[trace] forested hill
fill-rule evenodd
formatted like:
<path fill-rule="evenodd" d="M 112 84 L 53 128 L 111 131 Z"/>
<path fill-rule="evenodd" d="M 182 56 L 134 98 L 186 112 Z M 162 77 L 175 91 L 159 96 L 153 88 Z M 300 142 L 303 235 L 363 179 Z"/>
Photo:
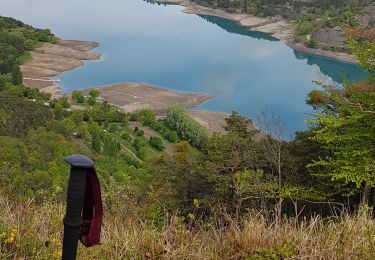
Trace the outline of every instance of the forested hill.
<path fill-rule="evenodd" d="M 263 17 L 270 16 L 281 16 L 288 19 L 297 19 L 301 18 L 305 15 L 318 15 L 316 16 L 327 15 L 334 18 L 338 18 L 343 15 L 347 17 L 350 13 L 357 14 L 374 2 L 373 0 L 193 0 L 192 2 L 205 6 L 222 9 L 232 13 L 245 13 L 252 14 Z"/>
<path fill-rule="evenodd" d="M 29 51 L 37 47 L 44 42 L 56 42 L 57 38 L 52 34 L 49 29 L 37 29 L 25 24 L 22 22 L 12 18 L 0 16 L 0 73 L 5 74 L 10 72 L 21 63 L 31 58 L 28 52 Z"/>

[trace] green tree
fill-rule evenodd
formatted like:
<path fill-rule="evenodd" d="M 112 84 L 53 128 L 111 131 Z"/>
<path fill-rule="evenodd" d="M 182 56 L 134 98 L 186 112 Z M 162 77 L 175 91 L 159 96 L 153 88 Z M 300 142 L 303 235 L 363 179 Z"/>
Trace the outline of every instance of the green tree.
<path fill-rule="evenodd" d="M 232 132 L 236 133 L 242 137 L 247 138 L 245 137 L 250 137 L 256 133 L 257 132 L 252 125 L 252 123 L 251 119 L 244 117 L 233 111 L 229 117 L 225 119 L 226 124 L 223 128 L 228 132 Z"/>
<path fill-rule="evenodd" d="M 76 103 L 84 103 L 84 96 L 82 91 L 78 90 L 74 90 L 72 93 L 72 99 L 76 101 L 78 102 Z"/>
<path fill-rule="evenodd" d="M 168 109 L 166 121 L 172 129 L 176 130 L 182 139 L 188 140 L 192 145 L 199 148 L 203 148 L 207 143 L 208 135 L 207 130 L 190 116 L 181 105 L 176 105 Z"/>
<path fill-rule="evenodd" d="M 14 65 L 11 72 L 11 80 L 12 84 L 17 85 L 21 85 L 23 82 L 23 78 L 22 73 L 20 69 L 20 66 L 18 65 Z"/>
<path fill-rule="evenodd" d="M 254 140 L 254 136 L 250 136 L 244 137 L 236 132 L 229 132 L 225 135 L 215 134 L 209 138 L 207 148 L 207 155 L 205 158 L 210 165 L 208 178 L 213 186 L 213 194 L 212 198 L 215 205 L 219 201 L 225 204 L 228 212 L 234 215 L 237 220 L 240 214 L 243 200 L 243 195 L 236 176 L 241 172 L 249 170 L 254 170 L 261 166 L 261 163 L 259 145 Z"/>
<path fill-rule="evenodd" d="M 7 77 L 4 75 L 0 75 L 0 92 L 4 90 L 6 86 L 6 84 L 8 81 Z M 0 62 L 1 64 L 1 59 Z"/>
<path fill-rule="evenodd" d="M 375 42 L 368 42 L 363 45 L 352 38 L 348 41 L 354 41 L 349 45 L 353 48 L 353 53 L 358 57 L 361 65 L 367 70 L 370 77 L 367 81 L 352 83 L 347 83 L 342 87 L 323 84 L 318 84 L 324 89 L 321 91 L 315 91 L 309 94 L 308 103 L 321 110 L 312 121 L 314 127 L 314 139 L 319 142 L 327 149 L 331 151 L 331 155 L 319 159 L 310 164 L 310 167 L 319 167 L 319 169 L 327 169 L 332 179 L 341 181 L 347 184 L 355 184 L 356 189 L 362 189 L 361 203 L 367 204 L 371 187 L 375 187 L 375 134 L 375 92 L 375 87 L 372 76 L 375 69 L 373 56 L 374 58 L 375 48 L 368 48 L 368 44 L 375 46 Z M 362 52 L 360 48 L 366 46 Z M 372 49 L 374 53 L 368 53 Z M 352 193 L 356 192 L 355 188 Z"/>
<path fill-rule="evenodd" d="M 357 33 L 353 32 L 354 35 L 347 38 L 348 46 L 351 50 L 354 55 L 356 56 L 361 67 L 367 71 L 368 78 L 371 83 L 375 84 L 375 35 L 367 35 L 366 31 L 361 33 Z"/>
<path fill-rule="evenodd" d="M 110 135 L 109 134 L 105 134 L 103 140 L 103 155 L 107 156 L 116 160 L 120 149 L 120 145 L 117 140 Z"/>
<path fill-rule="evenodd" d="M 96 152 L 100 153 L 102 149 L 102 143 L 100 131 L 98 126 L 93 126 L 91 130 L 91 146 L 92 150 L 96 151 Z"/>
<path fill-rule="evenodd" d="M 7 111 L 1 108 L 0 109 L 0 125 L 5 126 L 6 126 L 11 118 L 11 117 L 7 112 Z"/>

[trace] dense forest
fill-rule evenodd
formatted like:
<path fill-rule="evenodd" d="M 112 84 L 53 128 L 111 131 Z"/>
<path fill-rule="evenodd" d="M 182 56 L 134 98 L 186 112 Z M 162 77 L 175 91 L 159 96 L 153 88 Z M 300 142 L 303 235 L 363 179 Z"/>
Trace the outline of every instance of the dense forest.
<path fill-rule="evenodd" d="M 283 16 L 284 18 L 297 19 L 302 17 L 307 14 L 317 14 L 330 13 L 331 15 L 336 17 L 349 11 L 359 11 L 362 7 L 366 6 L 372 2 L 371 0 L 310 0 L 306 1 L 300 0 L 239 0 L 229 1 L 225 0 L 221 1 L 215 0 L 194 0 L 193 2 L 206 6 L 223 9 L 229 12 L 235 12 L 252 14 L 264 17 L 269 16 Z"/>
<path fill-rule="evenodd" d="M 258 118 L 252 120 L 234 112 L 227 118 L 224 134 L 210 134 L 178 105 L 171 107 L 163 120 L 148 109 L 126 114 L 106 103 L 97 101 L 99 90 L 92 89 L 86 97 L 82 91 L 74 91 L 70 97 L 53 100 L 46 94 L 23 86 L 19 66 L 25 53 L 45 41 L 53 42 L 57 39 L 47 30 L 38 30 L 10 18 L 1 18 L 1 36 L 0 117 L 0 258 L 61 259 L 61 235 L 69 167 L 64 162 L 64 156 L 76 153 L 88 155 L 94 159 L 102 188 L 105 212 L 103 245 L 90 249 L 79 248 L 80 259 L 166 258 L 171 259 L 287 259 L 305 258 L 346 259 L 353 258 L 374 259 L 374 222 L 372 208 L 375 202 L 375 63 L 375 41 L 365 33 L 354 31 L 347 39 L 350 48 L 368 74 L 367 80 L 340 85 L 316 83 L 321 89 L 310 92 L 306 101 L 316 109 L 316 115 L 310 118 L 310 130 L 296 133 L 294 140 L 285 141 L 282 123 L 274 112 L 261 112 Z M 71 104 L 82 106 L 80 110 L 72 109 Z"/>

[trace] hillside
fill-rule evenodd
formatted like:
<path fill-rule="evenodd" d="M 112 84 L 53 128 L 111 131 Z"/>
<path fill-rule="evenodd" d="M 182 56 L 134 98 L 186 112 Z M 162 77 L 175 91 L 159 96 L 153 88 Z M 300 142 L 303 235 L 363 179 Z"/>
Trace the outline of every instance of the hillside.
<path fill-rule="evenodd" d="M 280 120 L 274 113 L 260 113 L 259 118 L 254 121 L 235 112 L 225 116 L 225 123 L 220 133 L 209 131 L 197 121 L 180 105 L 169 106 L 164 118 L 157 118 L 154 110 L 142 109 L 126 113 L 100 98 L 100 89 L 93 88 L 85 92 L 77 90 L 70 95 L 51 100 L 50 96 L 36 89 L 25 87 L 19 66 L 27 53 L 47 41 L 54 45 L 56 39 L 49 31 L 36 29 L 10 18 L 1 18 L 1 37 L 0 117 L 0 259 L 60 259 L 63 223 L 69 167 L 64 161 L 65 156 L 78 153 L 93 157 L 101 185 L 104 205 L 104 221 L 101 245 L 91 248 L 79 247 L 78 259 L 354 259 L 374 259 L 375 223 L 373 216 L 375 177 L 374 161 L 375 125 L 375 41 L 363 31 L 355 30 L 347 41 L 349 47 L 367 73 L 367 79 L 359 82 L 347 82 L 342 87 L 317 83 L 321 90 L 311 91 L 306 100 L 317 112 L 308 119 L 312 125 L 309 130 L 297 133 L 292 140 L 286 140 Z"/>

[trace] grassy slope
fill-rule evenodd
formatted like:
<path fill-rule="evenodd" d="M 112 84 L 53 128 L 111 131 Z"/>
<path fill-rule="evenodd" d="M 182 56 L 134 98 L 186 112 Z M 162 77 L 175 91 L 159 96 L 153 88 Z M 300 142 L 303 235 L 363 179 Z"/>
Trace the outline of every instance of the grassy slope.
<path fill-rule="evenodd" d="M 242 228 L 233 223 L 226 227 L 217 228 L 197 225 L 190 232 L 179 218 L 172 216 L 163 224 L 156 226 L 151 223 L 141 222 L 138 217 L 119 210 L 105 214 L 102 238 L 102 245 L 91 248 L 85 248 L 79 245 L 78 259 L 230 259 L 375 259 L 375 237 L 371 235 L 375 227 L 375 221 L 365 215 L 355 216 L 344 215 L 336 219 L 322 220 L 317 217 L 301 222 L 286 220 L 279 224 L 269 223 L 257 215 L 247 217 Z M 6 259 L 16 259 L 31 256 L 35 259 L 61 259 L 61 242 L 63 230 L 62 221 L 64 214 L 64 206 L 52 202 L 36 207 L 32 201 L 23 204 L 15 205 L 0 196 L 0 255 Z"/>

